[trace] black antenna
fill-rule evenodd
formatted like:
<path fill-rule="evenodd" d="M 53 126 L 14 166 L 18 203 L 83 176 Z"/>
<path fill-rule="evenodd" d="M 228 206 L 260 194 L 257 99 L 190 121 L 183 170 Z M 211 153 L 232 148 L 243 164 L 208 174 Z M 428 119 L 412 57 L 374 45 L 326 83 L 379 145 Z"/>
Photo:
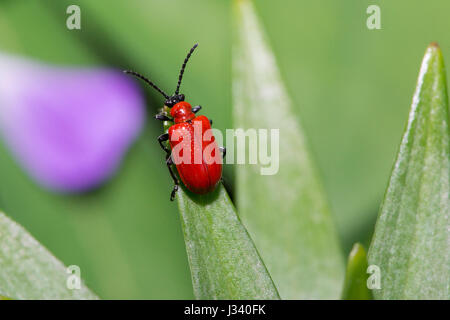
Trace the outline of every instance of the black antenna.
<path fill-rule="evenodd" d="M 151 81 L 142 75 L 134 71 L 128 70 L 123 70 L 124 73 L 133 75 L 141 79 L 147 83 L 152 87 L 162 94 L 166 99 L 169 99 L 169 96 L 162 90 L 158 87 Z"/>
<path fill-rule="evenodd" d="M 194 51 L 198 45 L 198 43 L 196 43 L 190 50 L 185 59 L 180 71 L 177 87 L 175 93 L 175 95 L 178 95 L 182 79 L 186 65 L 189 59 Z"/>

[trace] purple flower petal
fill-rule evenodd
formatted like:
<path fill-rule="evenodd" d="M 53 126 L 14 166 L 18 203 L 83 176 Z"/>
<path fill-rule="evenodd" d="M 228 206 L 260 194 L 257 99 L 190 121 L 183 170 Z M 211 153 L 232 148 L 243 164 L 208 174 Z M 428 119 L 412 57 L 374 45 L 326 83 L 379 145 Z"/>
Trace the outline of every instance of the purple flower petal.
<path fill-rule="evenodd" d="M 88 69 L 62 68 L 45 65 L 9 55 L 0 54 L 0 128 L 5 140 L 21 164 L 37 182 L 51 189 L 68 192 L 85 190 L 97 186 L 114 173 L 126 151 L 141 129 L 145 116 L 143 99 L 133 81 L 119 71 L 106 69 Z"/>

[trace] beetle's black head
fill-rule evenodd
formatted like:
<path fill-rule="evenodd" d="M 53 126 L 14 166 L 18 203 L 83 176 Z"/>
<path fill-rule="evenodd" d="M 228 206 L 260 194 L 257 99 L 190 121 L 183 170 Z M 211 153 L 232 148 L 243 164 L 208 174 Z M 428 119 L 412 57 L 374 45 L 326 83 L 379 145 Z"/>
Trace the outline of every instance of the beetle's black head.
<path fill-rule="evenodd" d="M 168 107 L 172 107 L 177 103 L 183 101 L 185 101 L 185 95 L 183 94 L 176 94 L 166 99 L 166 100 L 164 104 Z"/>
<path fill-rule="evenodd" d="M 166 98 L 165 105 L 171 108 L 177 103 L 185 100 L 184 94 L 179 94 L 179 90 L 181 85 L 181 83 L 187 62 L 198 45 L 199 44 L 195 44 L 190 50 L 185 59 L 181 68 L 179 75 L 177 86 L 174 94 L 171 96 L 168 95 L 151 81 L 137 72 L 126 70 L 125 73 L 131 74 L 143 80 L 159 92 Z"/>

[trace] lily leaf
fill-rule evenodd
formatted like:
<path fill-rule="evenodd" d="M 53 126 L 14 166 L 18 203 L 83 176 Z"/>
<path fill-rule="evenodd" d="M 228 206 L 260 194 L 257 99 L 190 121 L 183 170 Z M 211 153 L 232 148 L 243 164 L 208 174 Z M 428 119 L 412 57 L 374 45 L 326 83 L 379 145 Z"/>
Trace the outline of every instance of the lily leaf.
<path fill-rule="evenodd" d="M 69 289 L 67 285 L 67 280 L 70 275 L 63 264 L 57 259 L 22 227 L 7 217 L 4 213 L 0 212 L 0 291 L 3 297 L 9 297 L 15 299 L 98 299 L 98 297 L 93 293 L 82 283 L 79 289 Z"/>
<path fill-rule="evenodd" d="M 274 160 L 274 167 L 279 166 L 279 171 L 272 175 L 261 175 L 261 169 L 266 165 L 237 165 L 236 175 L 237 189 L 236 195 L 238 211 L 244 224 L 248 229 L 283 299 L 338 299 L 341 292 L 344 272 L 343 259 L 337 235 L 330 213 L 325 195 L 312 162 L 301 127 L 298 122 L 298 115 L 293 112 L 292 103 L 286 92 L 270 48 L 266 40 L 251 2 L 246 0 L 234 1 L 235 34 L 233 41 L 233 107 L 235 128 L 252 129 L 279 129 L 279 149 L 274 151 L 279 154 L 279 161 Z"/>
<path fill-rule="evenodd" d="M 224 187 L 220 184 L 214 192 L 203 196 L 191 194 L 183 188 L 177 194 L 185 240 L 195 295 L 197 299 L 279 299 L 278 293 L 266 268 L 246 230 L 239 219 Z"/>
<path fill-rule="evenodd" d="M 353 247 L 349 255 L 343 292 L 342 297 L 343 300 L 372 300 L 372 295 L 371 291 L 367 288 L 367 280 L 368 276 L 367 271 L 368 266 L 366 253 L 363 246 L 357 242 Z"/>
<path fill-rule="evenodd" d="M 407 124 L 379 215 L 369 253 L 369 263 L 380 267 L 381 288 L 373 291 L 376 299 L 450 299 L 450 245 L 449 164 L 449 115 L 446 77 L 442 55 L 439 46 L 433 43 L 427 48 L 422 64 Z"/>
<path fill-rule="evenodd" d="M 194 294 L 197 299 L 229 299 L 233 300 L 250 299 L 279 299 L 279 294 L 254 244 L 247 231 L 238 218 L 236 211 L 223 185 L 219 183 L 218 187 L 211 193 L 204 195 L 198 195 L 188 191 L 182 186 L 177 193 L 177 198 L 193 285 Z M 164 122 L 165 133 L 169 129 L 170 122 Z"/>

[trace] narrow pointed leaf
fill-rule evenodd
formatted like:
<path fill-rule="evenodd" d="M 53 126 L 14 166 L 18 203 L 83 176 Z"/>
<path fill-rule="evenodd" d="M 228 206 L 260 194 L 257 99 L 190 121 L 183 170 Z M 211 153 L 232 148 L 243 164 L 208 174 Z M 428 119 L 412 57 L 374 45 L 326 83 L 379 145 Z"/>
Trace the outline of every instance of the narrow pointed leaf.
<path fill-rule="evenodd" d="M 235 34 L 233 41 L 233 113 L 235 128 L 252 129 L 279 129 L 279 161 L 274 160 L 274 166 L 279 165 L 279 171 L 273 175 L 261 175 L 260 169 L 268 165 L 237 165 L 237 207 L 244 224 L 248 229 L 280 293 L 281 298 L 292 299 L 338 299 L 341 293 L 344 270 L 342 257 L 337 236 L 331 217 L 326 199 L 310 157 L 302 130 L 298 122 L 298 115 L 293 112 L 292 104 L 283 85 L 273 55 L 267 43 L 251 2 L 246 0 L 234 1 Z"/>
<path fill-rule="evenodd" d="M 203 196 L 188 194 L 183 190 L 177 194 L 180 212 L 195 295 L 197 299 L 279 299 L 278 294 L 269 274 L 246 230 L 241 223 L 229 198 L 222 184 L 213 193 Z"/>
<path fill-rule="evenodd" d="M 22 227 L 7 217 L 4 213 L 0 212 L 0 291 L 2 296 L 17 299 L 98 299 L 98 297 L 94 294 L 82 283 L 80 289 L 69 289 L 67 285 L 67 280 L 70 275 L 67 271 L 66 267 L 35 239 Z"/>
<path fill-rule="evenodd" d="M 367 256 L 363 246 L 357 242 L 353 247 L 349 255 L 348 260 L 346 274 L 342 296 L 343 300 L 372 300 L 372 295 L 371 291 L 367 288 L 367 277 L 368 279 L 367 269 L 368 265 L 367 260 Z"/>
<path fill-rule="evenodd" d="M 446 77 L 442 55 L 437 44 L 431 44 L 426 51 L 422 64 L 406 128 L 379 215 L 369 254 L 369 263 L 379 267 L 381 275 L 381 290 L 374 290 L 375 299 L 450 299 L 450 224 L 449 215 L 450 211 L 449 200 L 449 116 Z"/>

